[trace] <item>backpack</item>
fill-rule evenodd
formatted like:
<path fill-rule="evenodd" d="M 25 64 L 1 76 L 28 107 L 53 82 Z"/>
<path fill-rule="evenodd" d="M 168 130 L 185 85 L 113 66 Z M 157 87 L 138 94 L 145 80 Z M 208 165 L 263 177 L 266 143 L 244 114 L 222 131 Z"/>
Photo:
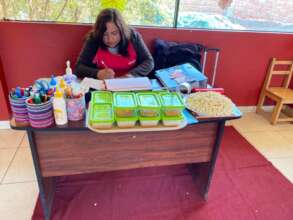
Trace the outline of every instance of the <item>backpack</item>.
<path fill-rule="evenodd" d="M 186 63 L 190 63 L 192 65 L 197 69 L 200 71 L 202 70 L 201 63 L 201 54 L 204 48 L 205 47 L 199 44 L 170 42 L 163 40 L 159 39 L 155 39 L 154 46 L 154 60 L 155 66 L 154 70 L 157 70 L 174 66 Z"/>

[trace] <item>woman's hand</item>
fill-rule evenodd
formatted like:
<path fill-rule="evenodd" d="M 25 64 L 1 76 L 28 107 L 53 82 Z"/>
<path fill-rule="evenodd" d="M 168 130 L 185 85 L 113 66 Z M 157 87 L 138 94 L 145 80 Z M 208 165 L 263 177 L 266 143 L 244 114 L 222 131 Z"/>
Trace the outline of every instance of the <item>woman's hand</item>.
<path fill-rule="evenodd" d="M 117 78 L 131 78 L 135 77 L 131 74 L 128 73 L 119 77 Z"/>
<path fill-rule="evenodd" d="M 107 79 L 111 79 L 115 77 L 115 73 L 112 69 L 108 68 L 104 68 L 106 69 L 99 70 L 97 74 L 97 78 L 102 80 Z"/>

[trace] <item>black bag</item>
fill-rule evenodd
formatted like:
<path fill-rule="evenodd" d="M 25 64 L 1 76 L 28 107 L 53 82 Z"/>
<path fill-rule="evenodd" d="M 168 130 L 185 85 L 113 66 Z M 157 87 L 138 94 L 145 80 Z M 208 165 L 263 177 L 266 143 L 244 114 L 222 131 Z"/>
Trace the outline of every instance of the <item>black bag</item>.
<path fill-rule="evenodd" d="M 202 70 L 201 63 L 201 54 L 204 48 L 205 47 L 199 44 L 186 43 L 182 43 L 170 42 L 159 39 L 156 39 L 154 43 L 154 54 L 155 70 L 166 68 L 186 63 L 190 63 L 192 65 L 200 71 Z"/>

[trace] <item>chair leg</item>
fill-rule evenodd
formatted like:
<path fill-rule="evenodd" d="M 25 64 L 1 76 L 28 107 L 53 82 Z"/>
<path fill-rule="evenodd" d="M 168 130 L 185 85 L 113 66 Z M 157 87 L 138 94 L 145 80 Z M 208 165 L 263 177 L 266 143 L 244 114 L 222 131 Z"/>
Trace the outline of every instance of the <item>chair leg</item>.
<path fill-rule="evenodd" d="M 260 97 L 257 105 L 256 112 L 257 113 L 261 113 L 263 104 L 264 104 L 265 99 L 266 95 L 265 97 L 265 93 L 263 90 L 260 95 Z"/>
<path fill-rule="evenodd" d="M 280 101 L 279 100 L 274 108 L 272 115 L 271 122 L 274 126 L 277 122 L 283 105 L 284 104 Z"/>

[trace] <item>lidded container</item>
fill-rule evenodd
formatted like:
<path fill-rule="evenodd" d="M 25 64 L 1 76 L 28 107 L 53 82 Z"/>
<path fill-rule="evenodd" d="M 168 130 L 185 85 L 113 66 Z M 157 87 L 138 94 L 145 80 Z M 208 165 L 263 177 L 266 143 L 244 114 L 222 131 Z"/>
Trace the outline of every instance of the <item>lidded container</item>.
<path fill-rule="evenodd" d="M 161 118 L 159 114 L 158 116 L 152 117 L 147 117 L 139 116 L 139 121 L 141 126 L 144 127 L 152 127 L 157 126 Z"/>
<path fill-rule="evenodd" d="M 94 91 L 93 93 L 92 91 L 91 98 L 91 103 L 95 104 L 96 103 L 107 103 L 112 104 L 113 102 L 113 97 L 111 92 L 107 91 Z"/>
<path fill-rule="evenodd" d="M 167 116 L 163 114 L 162 117 L 162 121 L 164 126 L 179 126 L 182 122 L 184 119 L 184 117 L 182 113 L 181 113 L 177 116 Z"/>
<path fill-rule="evenodd" d="M 110 129 L 112 126 L 114 122 L 114 115 L 112 105 L 108 103 L 103 103 L 105 104 L 99 103 L 93 103 L 95 104 L 91 104 L 90 117 L 90 123 L 92 127 L 99 129 Z"/>
<path fill-rule="evenodd" d="M 163 93 L 159 95 L 162 107 L 163 116 L 171 117 L 180 116 L 182 112 L 185 107 L 183 101 L 181 97 L 178 93 L 174 92 L 169 92 L 171 93 Z"/>
<path fill-rule="evenodd" d="M 138 103 L 138 107 L 140 116 L 145 117 L 153 117 L 155 118 L 159 116 L 160 115 L 161 105 L 158 98 L 156 93 L 150 92 L 141 92 L 136 94 L 137 99 Z"/>
<path fill-rule="evenodd" d="M 115 92 L 113 96 L 115 116 L 119 118 L 128 117 L 137 117 L 136 112 L 137 105 L 135 95 L 134 93 L 126 92 Z"/>
<path fill-rule="evenodd" d="M 134 116 L 128 117 L 117 117 L 116 115 L 116 118 L 117 126 L 121 128 L 131 128 L 135 127 L 136 122 L 138 118 L 136 114 Z"/>

